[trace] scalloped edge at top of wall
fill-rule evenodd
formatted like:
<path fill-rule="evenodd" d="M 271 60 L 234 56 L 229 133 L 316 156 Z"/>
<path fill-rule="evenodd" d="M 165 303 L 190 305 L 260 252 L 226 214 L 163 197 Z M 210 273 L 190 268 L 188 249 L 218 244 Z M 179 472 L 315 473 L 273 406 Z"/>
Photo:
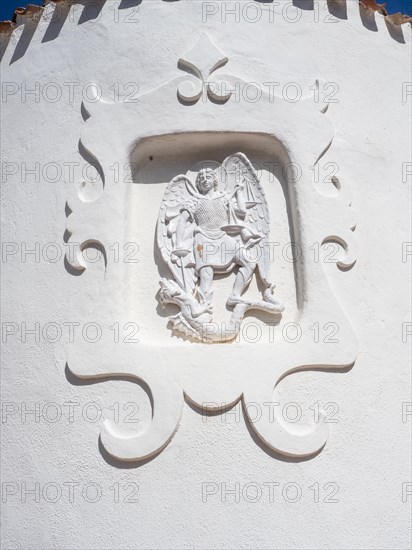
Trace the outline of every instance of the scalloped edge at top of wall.
<path fill-rule="evenodd" d="M 55 6 L 58 4 L 66 5 L 69 9 L 72 5 L 79 4 L 85 4 L 88 0 L 79 1 L 75 0 L 43 0 L 43 6 L 30 4 L 25 8 L 18 7 L 15 11 L 12 20 L 0 21 L 0 35 L 11 35 L 15 29 L 22 25 L 37 25 L 42 16 L 46 6 L 50 4 Z M 385 8 L 386 4 L 379 4 L 374 0 L 358 0 L 359 7 L 362 19 L 362 12 L 374 16 L 375 12 L 385 19 L 386 22 L 393 26 L 399 27 L 405 24 L 412 24 L 412 17 L 401 13 L 388 14 Z M 324 0 L 332 7 L 346 6 L 348 2 L 357 1 L 355 0 Z M 307 10 L 314 9 L 313 0 L 307 0 Z M 302 6 L 302 0 L 291 0 L 296 7 Z M 122 7 L 120 2 L 119 9 L 123 9 L 131 6 L 125 5 Z M 107 0 L 101 0 L 101 10 Z M 95 6 L 96 0 L 90 0 Z M 370 28 L 368 25 L 364 24 L 365 27 Z M 171 0 L 162 0 L 166 2 Z"/>

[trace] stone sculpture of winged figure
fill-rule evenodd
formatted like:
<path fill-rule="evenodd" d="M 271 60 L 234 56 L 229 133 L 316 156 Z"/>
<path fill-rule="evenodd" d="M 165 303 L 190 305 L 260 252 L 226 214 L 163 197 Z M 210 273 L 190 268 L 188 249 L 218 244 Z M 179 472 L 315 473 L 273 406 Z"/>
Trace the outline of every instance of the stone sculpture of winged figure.
<path fill-rule="evenodd" d="M 274 286 L 270 281 L 268 237 L 269 233 L 269 211 L 265 195 L 256 172 L 245 154 L 238 153 L 227 157 L 221 165 L 210 161 L 204 162 L 194 169 L 195 181 L 184 175 L 177 176 L 167 186 L 160 209 L 157 230 L 157 242 L 162 258 L 169 268 L 173 279 L 162 279 L 159 297 L 162 304 L 173 303 L 180 307 L 180 313 L 172 318 L 174 331 L 197 341 L 210 342 L 223 342 L 235 339 L 247 309 L 257 309 L 278 314 L 284 310 L 283 306 L 273 295 Z M 213 321 L 213 285 L 215 275 L 221 275 L 235 273 L 232 291 L 226 302 L 227 308 L 233 310 L 230 321 L 223 327 Z M 262 301 L 249 301 L 242 296 L 248 287 L 256 271 L 264 288 Z"/>

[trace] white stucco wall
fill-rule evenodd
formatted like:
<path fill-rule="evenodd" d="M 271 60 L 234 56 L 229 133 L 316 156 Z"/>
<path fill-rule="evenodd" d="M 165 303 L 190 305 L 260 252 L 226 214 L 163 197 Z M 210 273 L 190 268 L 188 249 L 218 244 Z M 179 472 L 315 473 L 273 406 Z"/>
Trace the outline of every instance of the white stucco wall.
<path fill-rule="evenodd" d="M 363 24 L 357 2 L 342 3 L 334 18 L 320 1 L 316 11 L 266 3 L 248 3 L 250 12 L 238 3 L 144 0 L 119 10 L 116 3 L 107 0 L 96 18 L 95 7 L 73 6 L 66 20 L 49 23 L 54 6 L 49 4 L 38 25 L 20 23 L 11 37 L 2 59 L 2 240 L 3 244 L 2 459 L 3 518 L 2 547 L 9 549 L 188 548 L 409 549 L 411 474 L 410 467 L 410 385 L 411 299 L 410 295 L 411 143 L 410 26 L 390 26 L 381 15 L 367 16 L 369 29 Z M 116 462 L 98 443 L 101 421 L 91 422 L 96 401 L 111 419 L 119 402 L 120 420 L 126 416 L 125 403 L 137 403 L 139 423 L 122 429 L 144 430 L 150 423 L 150 402 L 144 390 L 126 380 L 84 383 L 65 370 L 69 341 L 68 321 L 82 322 L 75 305 L 96 295 L 102 276 L 102 264 L 92 265 L 79 277 L 61 261 L 51 262 L 53 242 L 64 252 L 65 203 L 85 162 L 77 149 L 82 126 L 81 104 L 90 83 L 98 83 L 109 98 L 117 86 L 146 92 L 180 75 L 176 61 L 195 44 L 201 33 L 205 31 L 230 59 L 230 72 L 249 82 L 299 83 L 305 96 L 316 78 L 336 85 L 337 102 L 328 108 L 336 136 L 324 162 L 334 162 L 352 191 L 357 220 L 356 234 L 358 255 L 355 266 L 345 272 L 325 262 L 326 276 L 358 339 L 360 351 L 354 367 L 338 372 L 303 372 L 290 375 L 277 387 L 276 401 L 282 404 L 296 403 L 305 421 L 313 420 L 318 405 L 333 414 L 329 440 L 322 452 L 306 460 L 283 458 L 257 444 L 245 424 L 239 405 L 227 414 L 204 417 L 186 403 L 178 432 L 162 453 L 138 465 Z M 52 344 L 42 330 L 51 321 L 62 329 L 62 339 Z M 38 322 L 39 334 L 23 336 L 25 325 L 33 329 Z M 36 408 L 50 418 L 23 413 Z M 50 82 L 60 85 L 61 99 L 53 101 L 56 88 Z M 56 176 L 50 163 L 58 163 L 63 176 Z M 67 163 L 77 163 L 73 182 Z M 230 7 L 241 11 L 239 17 L 223 12 Z M 96 486 L 102 493 L 98 502 L 92 502 Z M 70 418 L 69 402 L 78 402 Z M 38 491 L 24 498 L 25 488 Z M 63 493 L 52 502 L 56 487 Z M 63 415 L 53 423 L 56 410 Z"/>

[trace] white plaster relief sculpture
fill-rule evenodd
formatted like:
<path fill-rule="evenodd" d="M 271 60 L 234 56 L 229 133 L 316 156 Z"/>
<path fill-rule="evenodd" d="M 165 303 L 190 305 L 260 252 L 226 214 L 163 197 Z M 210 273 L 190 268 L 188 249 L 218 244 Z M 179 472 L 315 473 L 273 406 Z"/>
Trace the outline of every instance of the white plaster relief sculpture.
<path fill-rule="evenodd" d="M 222 342 L 232 340 L 237 336 L 242 319 L 247 311 L 256 309 L 277 315 L 285 309 L 273 294 L 274 285 L 270 281 L 270 263 L 268 243 L 269 231 L 269 208 L 256 172 L 245 155 L 238 153 L 227 158 L 221 166 L 212 162 L 202 162 L 198 168 L 195 183 L 183 175 L 175 177 L 167 187 L 159 213 L 157 236 L 158 246 L 173 276 L 173 280 L 161 280 L 160 298 L 162 303 L 175 303 L 182 309 L 172 320 L 174 330 L 194 339 L 206 342 Z M 235 278 L 232 293 L 227 300 L 227 307 L 233 310 L 229 323 L 213 323 L 213 279 L 215 274 L 230 274 L 234 272 Z M 263 286 L 263 301 L 248 301 L 243 295 L 256 271 Z"/>
<path fill-rule="evenodd" d="M 68 364 L 71 371 L 81 378 L 115 379 L 126 375 L 132 380 L 144 382 L 154 403 L 151 424 L 144 433 L 125 435 L 107 418 L 101 429 L 101 443 L 114 458 L 129 461 L 153 457 L 167 445 L 178 428 L 185 399 L 196 406 L 212 411 L 223 411 L 242 399 L 248 419 L 248 402 L 262 406 L 273 400 L 277 384 L 294 371 L 311 369 L 338 370 L 353 365 L 357 355 L 357 338 L 329 283 L 322 263 L 313 259 L 312 243 L 336 242 L 344 249 L 337 260 L 338 267 L 347 271 L 356 263 L 355 218 L 348 186 L 340 176 L 329 181 L 334 194 L 326 194 L 313 181 L 313 168 L 330 158 L 334 129 L 327 115 L 329 106 L 308 96 L 297 103 L 286 102 L 282 96 L 271 96 L 263 91 L 260 102 L 234 101 L 176 101 L 176 92 L 188 77 L 179 74 L 159 87 L 141 94 L 138 102 L 115 103 L 98 97 L 85 101 L 83 107 L 89 116 L 81 133 L 81 145 L 99 164 L 103 182 L 98 195 L 86 195 L 83 188 L 74 189 L 68 200 L 71 212 L 66 223 L 71 242 L 79 244 L 72 265 L 78 271 L 90 267 L 81 251 L 93 242 L 106 252 L 114 242 L 123 243 L 136 239 L 152 243 L 158 221 L 157 245 L 160 250 L 148 267 L 152 270 L 152 278 L 137 266 L 132 273 L 126 263 L 114 261 L 110 254 L 104 254 L 104 275 L 99 282 L 99 293 L 89 306 L 79 305 L 91 319 L 110 325 L 117 319 L 154 317 L 156 328 L 135 347 L 121 342 L 115 344 L 107 337 L 96 344 L 77 341 L 70 346 Z M 229 293 L 216 303 L 211 303 L 211 284 L 218 273 L 209 269 L 203 281 L 193 253 L 206 244 L 199 235 L 209 220 L 197 209 L 205 199 L 204 190 L 219 202 L 220 213 L 210 229 L 223 241 L 229 238 L 241 241 L 244 250 L 263 249 L 269 212 L 259 181 L 249 161 L 254 147 L 284 167 L 300 167 L 301 173 L 298 179 L 294 170 L 285 171 L 285 191 L 290 210 L 287 222 L 299 242 L 302 252 L 295 278 L 296 298 L 294 305 L 289 300 L 283 316 L 295 310 L 294 320 L 302 329 L 302 337 L 293 345 L 282 339 L 282 323 L 275 327 L 275 340 L 250 344 L 238 340 L 222 347 L 210 343 L 229 340 L 229 333 L 210 329 L 206 338 L 197 324 L 213 319 L 213 312 L 229 300 L 236 332 L 246 309 L 263 307 L 281 319 L 282 306 L 273 295 L 268 271 L 253 262 L 242 262 L 246 276 L 257 272 L 263 283 L 263 299 L 257 303 L 242 292 L 246 279 L 239 279 L 233 296 Z M 321 450 L 328 438 L 328 425 L 321 421 L 308 430 L 297 433 L 278 417 L 270 419 L 264 414 L 258 423 L 251 421 L 250 427 L 266 447 L 288 456 L 305 457 Z M 113 165 L 129 166 L 131 157 L 138 166 L 148 164 L 153 153 L 162 165 L 185 158 L 196 159 L 184 165 L 190 172 L 163 170 L 164 179 L 131 181 L 128 174 L 122 173 L 121 186 L 112 169 Z M 180 307 L 174 330 L 184 325 L 189 338 L 172 338 L 155 306 L 158 270 L 164 279 L 158 296 L 165 302 L 172 301 Z M 339 327 L 339 337 L 334 343 L 314 342 L 310 328 L 315 323 L 333 323 Z M 214 61 L 198 59 L 195 65 L 209 67 L 202 78 L 207 78 L 219 57 L 213 54 Z M 130 301 L 130 292 L 141 292 L 141 280 L 147 292 L 142 299 Z M 144 218 L 140 234 L 133 231 L 133 220 L 140 216 Z M 144 191 L 145 199 L 133 203 L 138 188 Z M 257 213 L 262 225 L 250 219 Z M 155 205 L 151 198 L 153 193 L 158 193 Z M 159 195 L 159 182 L 166 189 Z M 203 293 L 191 294 L 196 286 Z M 238 172 L 232 181 L 227 174 Z M 229 226 L 238 232 L 234 237 Z"/>

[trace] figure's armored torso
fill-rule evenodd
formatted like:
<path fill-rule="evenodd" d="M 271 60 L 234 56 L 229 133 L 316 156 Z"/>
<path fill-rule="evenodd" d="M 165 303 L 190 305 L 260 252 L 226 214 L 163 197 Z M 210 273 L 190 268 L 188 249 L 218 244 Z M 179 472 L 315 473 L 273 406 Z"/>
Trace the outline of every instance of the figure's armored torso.
<path fill-rule="evenodd" d="M 221 197 L 210 199 L 203 199 L 199 200 L 197 207 L 194 213 L 194 219 L 199 228 L 209 230 L 219 230 L 220 228 L 228 223 L 228 212 L 225 199 Z"/>
<path fill-rule="evenodd" d="M 212 199 L 199 199 L 193 214 L 193 217 L 197 226 L 195 233 L 194 244 L 194 251 L 196 270 L 198 271 L 204 267 L 212 267 L 216 272 L 223 273 L 228 272 L 234 265 L 234 258 L 238 246 L 237 241 L 226 233 L 222 228 L 228 224 L 229 215 L 228 212 L 228 198 L 221 193 L 219 196 Z"/>

